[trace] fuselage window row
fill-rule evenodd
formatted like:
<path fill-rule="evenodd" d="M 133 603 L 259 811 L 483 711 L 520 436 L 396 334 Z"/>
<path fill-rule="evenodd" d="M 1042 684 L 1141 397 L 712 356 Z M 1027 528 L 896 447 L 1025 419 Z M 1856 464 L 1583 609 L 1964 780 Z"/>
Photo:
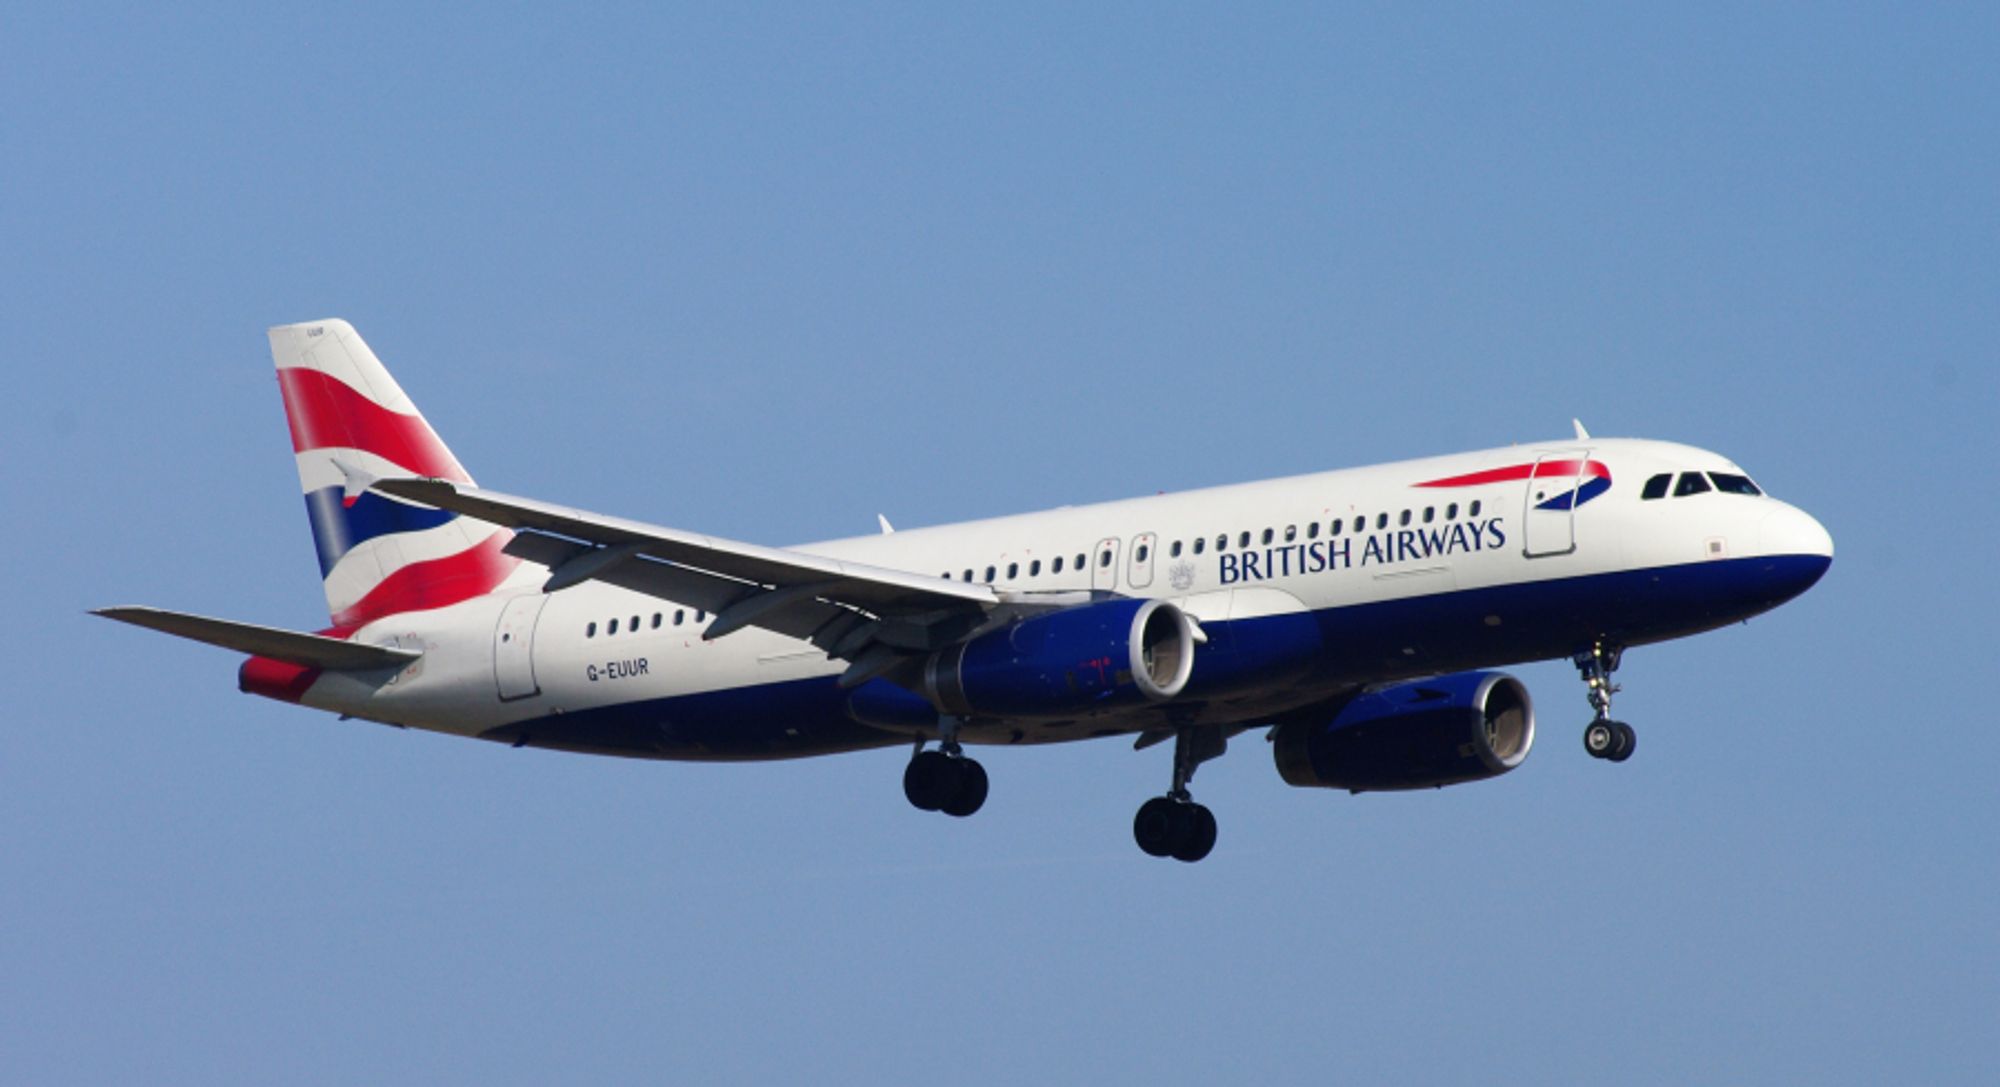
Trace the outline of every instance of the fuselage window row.
<path fill-rule="evenodd" d="M 644 617 L 640 615 L 632 615 L 623 628 L 629 633 L 638 633 L 642 628 Z M 617 635 L 621 628 L 621 620 L 616 617 L 607 621 L 604 626 L 605 636 Z M 650 628 L 656 630 L 661 629 L 666 621 L 664 612 L 654 612 L 650 620 Z M 673 612 L 672 625 L 677 626 L 683 625 L 687 617 L 686 609 L 678 609 Z M 593 621 L 586 624 L 585 638 L 595 638 L 599 632 L 599 624 Z M 705 620 L 705 610 L 696 610 L 695 619 L 697 623 Z"/>
<path fill-rule="evenodd" d="M 1301 536 L 1299 525 L 1293 522 L 1281 530 L 1269 526 L 1258 532 L 1243 530 L 1236 534 L 1236 547 L 1247 550 L 1254 542 L 1270 547 L 1282 537 L 1284 544 L 1295 544 Z M 1345 517 L 1335 517 L 1324 524 L 1327 537 L 1341 537 L 1345 529 L 1356 535 L 1368 531 L 1369 515 L 1355 515 L 1350 523 Z M 1180 559 L 1184 554 L 1205 555 L 1209 537 L 1198 536 L 1187 542 L 1176 538 L 1168 544 L 1169 559 Z M 1718 477 L 1718 489 L 1750 488 L 1737 493 L 1758 493 L 1746 477 Z M 1150 545 L 1142 540 L 1134 546 L 1132 559 L 1135 564 L 1146 564 L 1152 557 Z M 1319 539 L 1323 523 L 1316 519 L 1306 522 L 1303 536 L 1310 541 Z M 1104 548 L 1099 555 L 1098 569 L 1110 569 L 1117 555 L 1114 548 Z M 1656 486 L 1663 492 L 1672 474 L 1648 480 L 1646 497 L 1660 497 L 1652 493 Z M 1219 553 L 1230 550 L 1231 534 L 1223 531 L 1214 537 L 1214 549 Z M 1400 526 L 1411 526 L 1419 511 L 1405 508 L 1395 516 Z M 1065 572 L 1066 556 L 1057 556 L 1048 563 L 1048 573 L 1055 575 Z M 1019 580 L 1023 574 L 1019 561 L 1008 563 L 1004 570 L 1008 581 Z M 1029 561 L 1025 575 L 1031 579 L 1042 577 L 1043 561 L 1037 559 Z M 997 583 L 1001 570 L 997 563 L 984 568 L 984 584 Z M 1436 523 L 1440 511 L 1433 505 L 1421 509 L 1421 523 Z M 1454 501 L 1443 508 L 1443 520 L 1457 521 L 1461 506 Z M 1387 530 L 1391 515 L 1384 511 L 1374 516 L 1376 530 Z M 1478 517 L 1483 507 L 1482 500 L 1473 500 L 1466 508 L 1467 517 Z M 975 582 L 975 568 L 964 568 L 955 577 L 968 583 Z M 1086 568 L 1086 555 L 1077 554 L 1073 568 L 1080 572 Z M 938 575 L 945 580 L 954 580 L 954 573 L 948 569 Z M 682 618 L 677 612 L 674 623 L 679 624 Z M 1723 478 L 1731 481 L 1726 487 L 1720 482 Z"/>

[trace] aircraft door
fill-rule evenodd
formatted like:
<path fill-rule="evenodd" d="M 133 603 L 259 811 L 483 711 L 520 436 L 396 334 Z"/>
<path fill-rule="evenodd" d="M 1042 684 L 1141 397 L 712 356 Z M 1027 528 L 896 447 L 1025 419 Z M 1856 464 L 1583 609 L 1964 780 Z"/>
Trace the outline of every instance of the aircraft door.
<path fill-rule="evenodd" d="M 504 607 L 494 634 L 494 659 L 498 696 L 502 702 L 529 697 L 540 693 L 533 666 L 533 642 L 537 620 L 548 599 L 546 594 L 534 593 L 511 598 Z"/>
<path fill-rule="evenodd" d="M 1121 541 L 1114 536 L 1099 541 L 1091 557 L 1091 585 L 1093 590 L 1116 591 L 1119 569 L 1118 561 Z"/>
<path fill-rule="evenodd" d="M 1132 540 L 1128 576 L 1129 588 L 1144 589 L 1150 586 L 1154 576 L 1156 537 L 1154 533 L 1141 533 Z"/>
<path fill-rule="evenodd" d="M 1526 486 L 1523 521 L 1524 556 L 1532 558 L 1571 554 L 1576 551 L 1575 516 L 1578 489 L 1584 481 L 1589 449 L 1577 449 L 1542 454 L 1538 457 Z"/>

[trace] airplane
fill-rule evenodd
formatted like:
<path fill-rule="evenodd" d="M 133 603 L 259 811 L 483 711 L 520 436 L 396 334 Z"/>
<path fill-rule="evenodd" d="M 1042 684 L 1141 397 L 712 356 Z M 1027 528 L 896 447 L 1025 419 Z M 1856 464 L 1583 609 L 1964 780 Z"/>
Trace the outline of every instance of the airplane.
<path fill-rule="evenodd" d="M 249 654 L 238 671 L 241 691 L 376 722 L 551 750 L 667 760 L 770 760 L 906 745 L 905 796 L 918 809 L 968 817 L 988 798 L 988 776 L 966 747 L 1130 737 L 1138 750 L 1173 741 L 1169 789 L 1138 808 L 1133 837 L 1146 854 L 1198 862 L 1214 848 L 1218 823 L 1189 790 L 1196 769 L 1249 729 L 1265 729 L 1282 781 L 1359 792 L 1430 788 L 1491 778 L 1517 768 L 1532 750 L 1537 721 L 1527 688 L 1498 667 L 1565 658 L 1579 670 L 1593 714 L 1582 736 L 1589 756 L 1621 763 L 1635 751 L 1635 730 L 1612 717 L 1613 677 L 1627 649 L 1736 624 L 1804 593 L 1830 568 L 1833 541 L 1812 515 L 1770 496 L 1726 457 L 1674 442 L 1592 437 L 1579 422 L 1568 439 L 906 530 L 778 548 L 573 509 L 478 487 L 352 325 L 333 319 L 272 327 L 269 337 L 331 620 L 311 633 L 145 607 L 106 607 L 95 614 Z"/>

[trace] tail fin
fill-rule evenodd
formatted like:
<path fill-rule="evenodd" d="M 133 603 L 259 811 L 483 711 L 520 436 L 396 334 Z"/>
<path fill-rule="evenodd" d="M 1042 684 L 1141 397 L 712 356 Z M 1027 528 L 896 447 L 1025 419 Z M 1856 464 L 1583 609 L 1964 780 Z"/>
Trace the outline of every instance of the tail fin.
<path fill-rule="evenodd" d="M 501 552 L 512 533 L 488 523 L 392 499 L 366 489 L 375 479 L 415 475 L 471 484 L 471 478 L 354 329 L 345 321 L 333 319 L 270 328 L 269 336 L 332 621 L 336 630 L 349 631 L 389 614 L 447 606 L 494 590 L 519 564 Z"/>

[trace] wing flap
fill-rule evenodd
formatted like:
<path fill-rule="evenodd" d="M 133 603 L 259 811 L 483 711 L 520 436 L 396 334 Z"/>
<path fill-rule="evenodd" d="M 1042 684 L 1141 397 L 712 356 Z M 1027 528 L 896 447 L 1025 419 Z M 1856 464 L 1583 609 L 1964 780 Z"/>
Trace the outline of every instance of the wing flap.
<path fill-rule="evenodd" d="M 341 671 L 402 667 L 422 656 L 420 651 L 361 644 L 325 636 L 142 606 L 120 606 L 93 610 L 93 614 L 204 643 L 302 666 Z"/>

